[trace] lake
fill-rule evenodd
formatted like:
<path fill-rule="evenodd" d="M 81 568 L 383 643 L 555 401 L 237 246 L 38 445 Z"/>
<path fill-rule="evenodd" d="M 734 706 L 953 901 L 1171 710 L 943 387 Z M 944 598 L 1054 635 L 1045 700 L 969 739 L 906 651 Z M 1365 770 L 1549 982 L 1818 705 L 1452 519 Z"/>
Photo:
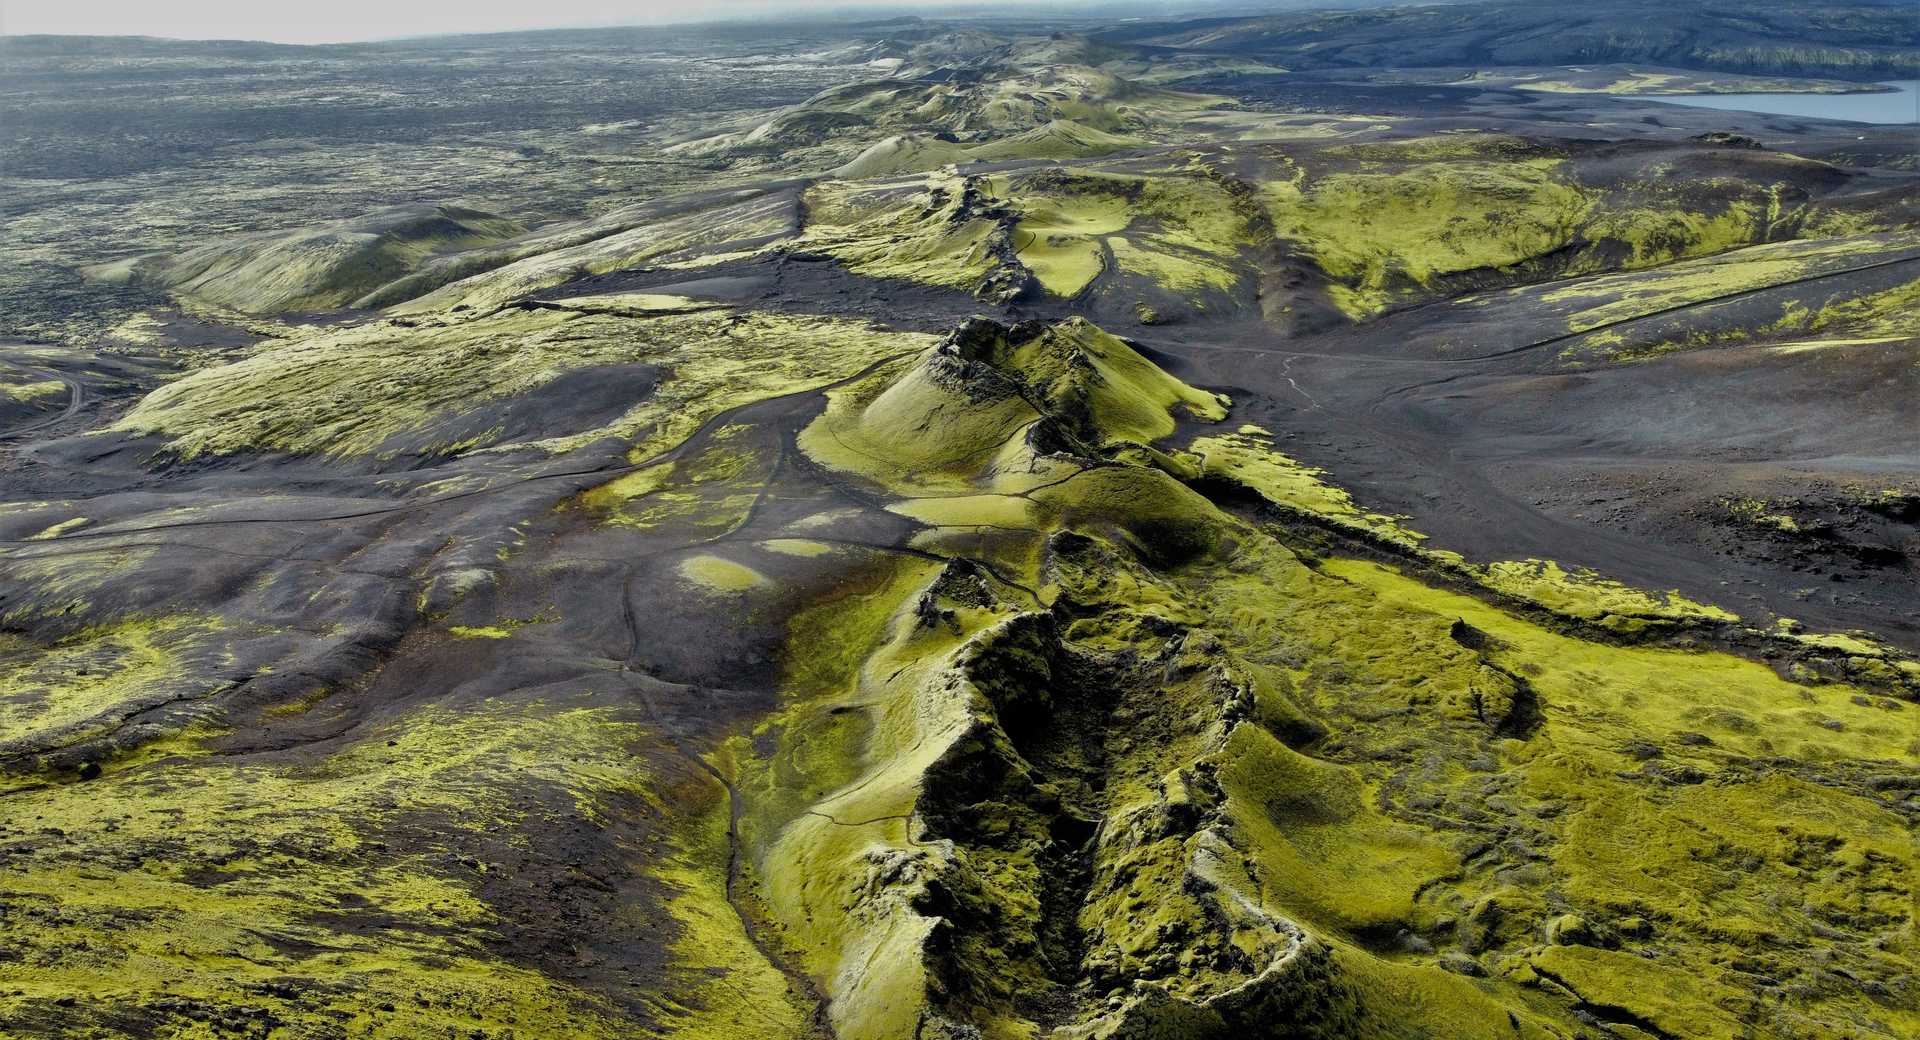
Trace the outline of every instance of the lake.
<path fill-rule="evenodd" d="M 1920 80 L 1901 80 L 1882 84 L 1897 90 L 1880 93 L 1832 94 L 1782 93 L 1748 93 L 1646 96 L 1645 100 L 1696 107 L 1843 120 L 1880 124 L 1920 123 Z"/>

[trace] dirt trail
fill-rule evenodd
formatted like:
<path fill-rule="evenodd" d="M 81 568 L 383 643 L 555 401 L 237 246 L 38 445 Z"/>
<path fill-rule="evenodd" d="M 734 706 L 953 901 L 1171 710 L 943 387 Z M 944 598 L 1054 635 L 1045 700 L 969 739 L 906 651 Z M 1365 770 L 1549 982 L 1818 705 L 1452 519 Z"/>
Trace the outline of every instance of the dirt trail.
<path fill-rule="evenodd" d="M 65 384 L 68 391 L 68 401 L 62 411 L 53 415 L 30 421 L 0 432 L 0 441 L 15 440 L 72 418 L 80 412 L 86 402 L 85 387 L 78 381 L 53 370 L 32 366 L 15 365 L 23 371 Z"/>

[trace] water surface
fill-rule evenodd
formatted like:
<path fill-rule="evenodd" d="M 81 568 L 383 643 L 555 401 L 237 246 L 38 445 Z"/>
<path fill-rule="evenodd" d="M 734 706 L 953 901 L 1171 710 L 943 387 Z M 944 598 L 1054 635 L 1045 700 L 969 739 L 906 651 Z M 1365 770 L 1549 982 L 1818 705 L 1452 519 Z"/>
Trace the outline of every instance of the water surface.
<path fill-rule="evenodd" d="M 1920 80 L 1900 80 L 1882 84 L 1896 89 L 1887 92 L 1842 94 L 1776 93 L 1743 93 L 1646 96 L 1646 100 L 1696 107 L 1843 120 L 1880 124 L 1903 124 L 1920 123 Z"/>

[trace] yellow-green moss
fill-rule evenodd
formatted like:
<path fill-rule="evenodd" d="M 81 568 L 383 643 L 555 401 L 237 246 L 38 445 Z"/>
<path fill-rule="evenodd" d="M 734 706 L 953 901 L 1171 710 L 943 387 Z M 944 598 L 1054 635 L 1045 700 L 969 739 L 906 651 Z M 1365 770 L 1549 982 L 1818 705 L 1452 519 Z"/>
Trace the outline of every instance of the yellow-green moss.
<path fill-rule="evenodd" d="M 704 553 L 691 556 L 681 562 L 677 568 L 682 577 L 701 586 L 720 592 L 739 592 L 768 584 L 765 576 L 748 566 L 722 557 Z"/>
<path fill-rule="evenodd" d="M 1569 332 L 1582 332 L 1679 307 L 1763 288 L 1872 260 L 1900 242 L 1879 236 L 1778 242 L 1725 252 L 1748 241 L 1735 235 L 1724 240 L 1678 238 L 1673 241 L 1694 241 L 1687 256 L 1719 252 L 1712 256 L 1675 263 L 1650 271 L 1593 276 L 1539 295 L 1542 302 L 1574 305 L 1567 319 Z M 1910 302 L 1914 291 L 1910 285 L 1904 292 L 1896 290 L 1826 307 L 1818 318 L 1796 303 L 1789 302 L 1780 319 L 1767 332 L 1820 331 L 1832 325 L 1852 327 L 1866 318 L 1898 314 L 1903 303 Z"/>
<path fill-rule="evenodd" d="M 945 664 L 954 639 L 943 630 L 927 633 L 904 620 L 893 622 L 892 639 L 866 659 L 853 693 L 867 705 L 865 731 L 854 769 L 837 772 L 848 779 L 787 823 L 765 848 L 762 870 L 769 906 L 829 994 L 836 1033 L 848 1040 L 881 1040 L 911 1033 L 924 1008 L 927 967 L 921 946 L 936 922 L 910 906 L 911 877 L 931 866 L 927 851 L 914 848 L 912 813 L 922 775 L 969 726 L 965 691 L 930 680 Z M 892 882 L 879 883 L 880 873 L 894 873 Z"/>
<path fill-rule="evenodd" d="M 695 266 L 725 256 L 748 255 L 762 247 L 761 239 L 790 230 L 792 218 L 792 197 L 783 191 L 716 192 L 709 203 L 671 209 L 663 218 L 644 205 L 617 209 L 591 221 L 567 224 L 508 243 L 485 258 L 492 267 L 473 274 L 469 258 L 452 257 L 443 265 L 430 264 L 361 301 L 366 306 L 391 306 L 394 313 L 420 315 L 443 313 L 462 306 L 481 313 L 580 277 L 646 265 L 656 267 Z M 732 243 L 751 243 L 750 247 L 728 248 Z"/>
<path fill-rule="evenodd" d="M 0 383 L 0 394 L 21 402 L 32 402 L 69 393 L 68 384 L 58 380 L 37 380 L 39 381 L 8 382 Z"/>
<path fill-rule="evenodd" d="M 1720 746 L 1749 755 L 1788 754 L 1805 761 L 1852 759 L 1900 760 L 1911 756 L 1905 719 L 1867 705 L 1854 704 L 1845 686 L 1805 687 L 1786 681 L 1761 664 L 1723 653 L 1608 646 L 1553 633 L 1467 596 L 1431 588 L 1377 564 L 1331 560 L 1327 572 L 1364 586 L 1385 603 L 1447 619 L 1461 618 L 1505 643 L 1514 660 L 1530 663 L 1529 679 L 1545 704 L 1619 719 L 1630 728 L 1649 733 L 1704 732 Z"/>
<path fill-rule="evenodd" d="M 1267 201 L 1278 233 L 1298 243 L 1337 283 L 1333 299 L 1356 321 L 1384 310 L 1401 287 L 1430 285 L 1436 277 L 1481 269 L 1506 269 L 1566 245 L 1595 206 L 1591 196 L 1559 175 L 1557 159 L 1530 158 L 1496 162 L 1455 160 L 1398 172 L 1332 173 L 1304 183 L 1274 182 L 1267 186 Z M 1469 149 L 1471 144 L 1447 142 Z"/>
<path fill-rule="evenodd" d="M 149 619 L 132 618 L 88 629 L 49 646 L 36 645 L 19 636 L 0 636 L 0 740 L 13 741 L 36 735 L 46 737 L 127 711 L 142 703 L 207 692 L 221 683 L 192 665 L 221 657 L 223 650 L 215 638 L 223 627 L 213 618 L 179 615 Z"/>
<path fill-rule="evenodd" d="M 764 541 L 758 544 L 772 551 L 786 555 L 807 558 L 815 558 L 827 555 L 835 551 L 835 547 L 828 543 L 803 538 L 778 538 Z"/>
<path fill-rule="evenodd" d="M 1061 637 L 1083 661 L 1153 661 L 1151 693 L 1101 733 L 1105 842 L 1094 855 L 1094 887 L 1076 912 L 1094 959 L 1127 977 L 1221 926 L 1257 965 L 1293 927 L 1322 944 L 1357 1015 L 1339 1036 L 1551 1035 L 1581 1005 L 1540 972 L 1565 953 L 1536 957 L 1553 914 L 1595 915 L 1603 932 L 1630 915 L 1660 922 L 1655 955 L 1679 963 L 1719 965 L 1745 936 L 1654 894 L 1611 902 L 1595 885 L 1634 866 L 1602 838 L 1623 825 L 1652 836 L 1669 812 L 1674 836 L 1702 815 L 1764 820 L 1770 805 L 1796 800 L 1860 839 L 1875 869 L 1820 882 L 1782 872 L 1774 904 L 1815 895 L 1890 936 L 1906 924 L 1890 907 L 1914 856 L 1894 850 L 1861 794 L 1757 787 L 1750 802 L 1692 802 L 1740 782 L 1738 763 L 1785 759 L 1838 777 L 1860 769 L 1897 769 L 1919 752 L 1897 714 L 1842 684 L 1800 687 L 1757 663 L 1725 654 L 1594 643 L 1375 565 L 1333 559 L 1312 567 L 1186 487 L 1174 474 L 1224 476 L 1403 548 L 1411 558 L 1568 617 L 1726 623 L 1732 616 L 1677 597 L 1657 597 L 1534 561 L 1475 569 L 1374 518 L 1251 431 L 1201 440 L 1199 468 L 1121 445 L 1110 460 L 1025 492 L 929 493 L 918 470 L 894 468 L 839 441 L 825 458 L 857 468 L 905 499 L 897 508 L 949 522 L 1004 509 L 1027 530 L 994 532 L 997 543 L 944 536 L 918 543 L 938 549 L 1021 546 L 1063 624 Z M 1036 986 L 1017 962 L 925 943 L 937 925 L 915 901 L 925 880 L 980 886 L 1015 928 L 1032 926 L 1039 853 L 1014 841 L 1022 806 L 1005 808 L 1006 848 L 940 841 L 917 812 L 942 757 L 985 755 L 1005 721 L 959 662 L 1015 625 L 1008 606 L 968 606 L 923 583 L 933 564 L 904 563 L 796 621 L 789 643 L 792 702 L 748 740 L 733 742 L 754 808 L 745 818 L 770 908 L 826 989 L 843 1036 L 886 1037 L 944 1004 L 942 972 L 1007 971 L 1003 985 Z M 1036 408 L 1026 397 L 944 463 L 953 488 L 985 486 Z M 1198 957 L 1154 984 L 1193 1002 L 1250 978 Z M 827 414 L 847 422 L 895 386 L 924 398 L 939 381 L 896 372 L 838 398 Z M 1210 811 L 1207 776 L 1224 796 L 1217 822 L 1186 843 L 1134 822 Z M 1026 1035 L 1034 1027 L 1010 1005 L 985 1003 L 966 1013 L 986 1035 Z M 1517 859 L 1464 839 L 1461 822 L 1493 817 L 1513 825 Z M 1743 869 L 1681 847 L 1701 863 L 1693 888 L 1740 884 Z M 1859 1019 L 1868 1002 L 1852 997 L 1803 1016 L 1814 1024 Z M 937 452 L 939 424 L 908 421 L 901 450 Z M 1644 1002 L 1679 998 L 1653 987 L 1619 1006 L 1654 1021 Z M 1331 731 L 1297 751 L 1285 745 L 1323 722 Z M 1443 971 L 1432 944 L 1454 943 L 1448 964 L 1479 979 Z M 1703 971 L 1698 991 L 1715 1000 L 1724 975 Z M 1041 563 L 1042 534 L 1078 531 L 1081 542 L 1054 541 Z M 1131 414 L 1123 403 L 1089 408 L 1097 416 Z M 1755 849 L 1770 861 L 1787 858 L 1784 846 Z M 1847 954 L 1876 979 L 1888 969 Z M 1119 422 L 1148 437 L 1164 426 Z M 1045 371 L 1044 359 L 1006 370 Z"/>
<path fill-rule="evenodd" d="M 762 398 L 819 386 L 854 373 L 884 350 L 912 351 L 927 341 L 916 335 L 882 333 L 866 323 L 832 318 L 709 312 L 627 317 L 553 310 L 504 311 L 474 319 L 404 325 L 384 323 L 324 333 L 277 346 L 242 361 L 197 372 L 150 395 L 114 425 L 123 432 L 159 435 L 181 457 L 258 450 L 344 455 L 411 450 L 437 454 L 504 445 L 500 429 L 445 439 L 434 434 L 435 425 L 474 409 L 536 390 L 572 369 L 621 364 L 669 367 L 675 376 L 650 389 L 637 382 L 632 404 L 608 426 L 521 442 L 560 452 L 607 435 L 636 437 L 635 456 L 644 457 L 683 439 L 715 413 Z"/>
<path fill-rule="evenodd" d="M 1053 172 L 1008 181 L 1002 190 L 1024 215 L 1016 228 L 1019 258 L 1049 291 L 1062 297 L 1075 297 L 1106 269 L 1109 253 L 1119 269 L 1149 280 L 1162 288 L 1192 297 L 1209 290 L 1228 290 L 1245 275 L 1237 260 L 1241 249 L 1256 242 L 1243 206 L 1215 180 L 1200 171 L 1190 175 L 1140 177 L 1093 172 L 1065 175 Z"/>
<path fill-rule="evenodd" d="M 192 247 L 175 254 L 144 257 L 131 270 L 137 278 L 187 296 L 246 313 L 332 309 L 347 306 L 386 283 L 408 274 L 435 255 L 490 245 L 523 233 L 527 229 L 515 220 L 456 206 L 400 208 L 330 225 L 283 234 L 267 233 Z"/>
<path fill-rule="evenodd" d="M 695 817 L 694 825 L 682 831 L 675 852 L 652 873 L 675 890 L 666 907 L 682 928 L 679 936 L 669 947 L 672 958 L 669 970 L 673 1030 L 678 1034 L 708 1040 L 794 1040 L 812 1035 L 810 1001 L 750 938 L 727 894 L 727 874 L 732 868 L 728 834 L 729 808 L 724 791 L 715 783 L 705 798 L 705 812 Z"/>
<path fill-rule="evenodd" d="M 1494 592 L 1572 618 L 1594 622 L 1625 634 L 1643 633 L 1651 622 L 1701 621 L 1732 622 L 1739 618 L 1727 610 L 1688 599 L 1676 590 L 1658 594 L 1632 588 L 1585 569 L 1570 571 L 1553 561 L 1535 560 L 1470 563 L 1456 553 L 1426 546 L 1427 536 L 1404 525 L 1401 518 L 1364 511 L 1348 492 L 1323 480 L 1324 471 L 1304 466 L 1274 448 L 1269 433 L 1255 426 L 1244 426 L 1235 433 L 1196 438 L 1190 448 L 1201 456 L 1205 476 L 1237 482 L 1278 506 L 1372 542 L 1388 545 Z"/>
<path fill-rule="evenodd" d="M 1068 476 L 1077 466 L 1069 461 L 1038 457 L 1024 438 L 1043 413 L 1066 416 L 1093 447 L 1152 442 L 1173 433 L 1176 416 L 1218 420 L 1224 416 L 1224 399 L 1171 378 L 1124 342 L 1078 317 L 1017 342 L 1006 342 L 1002 333 L 972 362 L 985 370 L 970 370 L 952 356 L 931 352 L 906 371 L 882 368 L 868 379 L 830 392 L 830 408 L 798 438 L 802 449 L 825 464 L 886 482 L 921 499 L 906 509 L 938 523 L 1019 521 L 1025 506 L 996 496 L 1022 494 Z M 932 493 L 961 496 L 976 490 L 992 494 L 963 501 L 925 501 Z M 976 511 L 988 519 L 960 520 Z"/>
<path fill-rule="evenodd" d="M 1794 517 L 1785 513 L 1770 512 L 1768 502 L 1752 499 L 1734 499 L 1723 502 L 1730 515 L 1745 522 L 1791 534 L 1801 532 L 1801 525 Z"/>
<path fill-rule="evenodd" d="M 1233 433 L 1196 438 L 1189 447 L 1203 457 L 1203 471 L 1209 477 L 1234 481 L 1255 491 L 1278 506 L 1301 511 L 1359 533 L 1410 549 L 1417 548 L 1426 536 L 1403 526 L 1399 518 L 1362 510 L 1347 491 L 1323 480 L 1325 471 L 1303 465 L 1274 448 L 1270 432 L 1247 424 Z"/>
<path fill-rule="evenodd" d="M 1630 630 L 1635 618 L 1692 619 L 1729 622 L 1738 620 L 1736 615 L 1720 608 L 1692 601 L 1673 590 L 1661 595 L 1637 589 L 1604 578 L 1589 570 L 1567 571 L 1552 560 L 1499 561 L 1471 568 L 1488 588 L 1515 598 L 1536 603 L 1555 612 Z"/>
<path fill-rule="evenodd" d="M 958 177 L 932 180 L 927 187 L 939 194 L 902 189 L 899 185 L 877 185 L 830 182 L 810 188 L 807 198 L 808 221 L 797 245 L 835 258 L 852 270 L 876 278 L 897 278 L 970 290 L 991 271 L 995 263 L 989 242 L 999 228 L 996 220 L 970 216 L 961 210 L 967 183 Z M 937 196 L 940 205 L 928 205 Z"/>
<path fill-rule="evenodd" d="M 1117 235 L 1108 237 L 1105 242 L 1119 269 L 1141 276 L 1162 287 L 1190 297 L 1208 291 L 1228 291 L 1239 283 L 1244 275 L 1231 265 L 1211 255 L 1187 248 L 1173 241 L 1156 236 L 1143 241 Z"/>
<path fill-rule="evenodd" d="M 476 894 L 475 874 L 432 849 L 383 847 L 384 827 L 411 815 L 436 814 L 447 828 L 492 832 L 523 817 L 523 794 L 540 788 L 570 792 L 588 815 L 603 794 L 638 784 L 629 745 L 635 731 L 602 711 L 486 703 L 454 712 L 427 712 L 384 727 L 382 736 L 299 767 L 270 766 L 185 753 L 117 768 L 90 782 L 15 792 L 8 797 L 12 820 L 31 821 L 38 838 L 12 856 L 0 885 L 8 892 L 10 942 L 24 955 L 13 967 L 0 1015 L 10 1015 L 29 1002 L 79 996 L 81 1008 L 158 1013 L 166 1000 L 265 1008 L 291 1030 L 336 1030 L 398 1040 L 452 1027 L 486 1037 L 609 1037 L 626 1035 L 630 1027 L 607 1000 L 505 958 L 485 942 L 495 914 Z M 377 929 L 351 927 L 360 914 L 383 922 Z"/>
<path fill-rule="evenodd" d="M 55 523 L 35 534 L 29 536 L 29 540 L 43 540 L 55 538 L 83 527 L 91 523 L 91 519 L 84 516 L 76 516 L 66 520 Z"/>
<path fill-rule="evenodd" d="M 1296 920 L 1341 936 L 1412 923 L 1420 916 L 1413 901 L 1422 888 L 1455 872 L 1459 857 L 1434 836 L 1381 817 L 1367 802 L 1372 792 L 1352 770 L 1301 756 L 1258 727 L 1237 726 L 1221 754 L 1220 778 L 1236 821 L 1255 844 L 1254 860 L 1259 864 L 1265 898 Z"/>

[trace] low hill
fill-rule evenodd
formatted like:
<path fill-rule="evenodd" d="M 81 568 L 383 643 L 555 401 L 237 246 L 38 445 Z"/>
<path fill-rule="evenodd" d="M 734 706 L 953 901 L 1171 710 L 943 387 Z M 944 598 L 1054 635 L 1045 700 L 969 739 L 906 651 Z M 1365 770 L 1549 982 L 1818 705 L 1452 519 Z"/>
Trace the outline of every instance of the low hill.
<path fill-rule="evenodd" d="M 720 158 L 745 166 L 776 161 L 785 170 L 817 164 L 846 176 L 865 176 L 929 168 L 973 156 L 999 158 L 1066 158 L 1098 155 L 1148 139 L 1165 139 L 1195 115 L 1232 104 L 1227 99 L 1146 85 L 1086 64 L 1047 64 L 1048 50 L 1019 46 L 998 49 L 982 61 L 937 67 L 913 66 L 890 78 L 857 82 L 826 90 L 747 129 L 683 142 L 670 149 L 680 155 Z M 1120 52 L 1078 40 L 1040 40 L 1087 57 L 1106 57 Z"/>
<path fill-rule="evenodd" d="M 407 274 L 434 256 L 496 243 L 526 231 L 518 222 L 479 210 L 453 205 L 408 205 L 303 231 L 264 234 L 211 242 L 176 255 L 149 256 L 98 270 L 97 274 L 161 288 L 247 313 L 323 310 L 346 306 L 386 283 Z"/>

